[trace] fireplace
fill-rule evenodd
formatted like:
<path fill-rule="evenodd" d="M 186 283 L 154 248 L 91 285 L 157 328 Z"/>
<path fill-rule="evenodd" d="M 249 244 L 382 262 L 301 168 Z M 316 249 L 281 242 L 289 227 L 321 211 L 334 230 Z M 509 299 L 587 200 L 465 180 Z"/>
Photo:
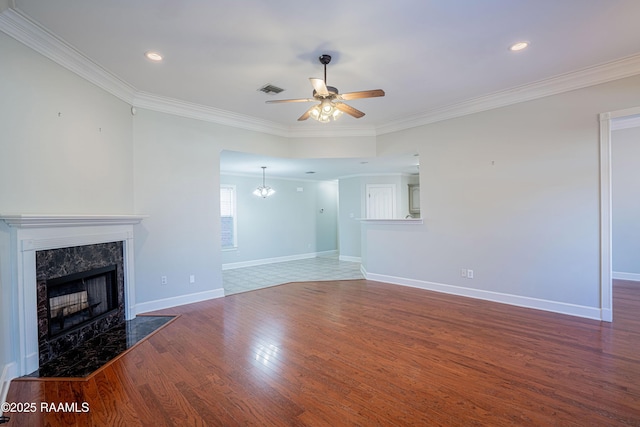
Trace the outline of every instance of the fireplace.
<path fill-rule="evenodd" d="M 6 268 L 16 273 L 12 278 L 12 292 L 16 299 L 15 326 L 16 335 L 13 340 L 17 361 L 6 374 L 9 379 L 35 372 L 43 361 L 49 361 L 54 352 L 72 348 L 76 341 L 96 335 L 110 326 L 136 317 L 134 259 L 134 227 L 146 216 L 140 215 L 110 215 L 6 214 L 0 216 L 0 230 L 9 239 L 11 256 L 0 260 L 0 268 Z M 95 322 L 74 325 L 68 332 L 49 337 L 49 327 L 47 281 L 82 272 L 112 266 L 117 265 L 115 274 L 118 288 L 118 309 L 99 314 Z M 107 245 L 94 247 L 101 251 L 101 262 L 90 261 L 79 249 L 103 244 Z M 118 259 L 109 259 L 114 252 Z M 49 260 L 42 266 L 43 258 Z"/>
<path fill-rule="evenodd" d="M 36 259 L 38 333 L 39 363 L 44 363 L 78 346 L 89 339 L 125 321 L 124 306 L 123 243 L 119 241 L 37 251 Z"/>
<path fill-rule="evenodd" d="M 52 338 L 83 326 L 118 308 L 118 292 L 116 274 L 118 265 L 113 265 L 105 267 L 94 269 L 46 281 L 47 293 L 48 337 Z"/>

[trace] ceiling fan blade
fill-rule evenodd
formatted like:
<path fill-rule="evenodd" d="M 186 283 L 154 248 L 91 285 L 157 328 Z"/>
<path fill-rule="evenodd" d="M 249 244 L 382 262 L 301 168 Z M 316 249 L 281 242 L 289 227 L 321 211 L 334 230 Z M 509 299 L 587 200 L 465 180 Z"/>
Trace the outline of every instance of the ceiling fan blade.
<path fill-rule="evenodd" d="M 311 78 L 309 79 L 316 92 L 316 94 L 322 97 L 326 97 L 330 95 L 330 94 L 324 81 L 324 80 L 316 78 Z"/>
<path fill-rule="evenodd" d="M 301 121 L 307 120 L 310 116 L 310 113 L 313 108 L 315 108 L 315 105 L 310 108 L 301 116 L 296 120 Z"/>
<path fill-rule="evenodd" d="M 335 107 L 339 110 L 356 118 L 360 118 L 364 116 L 366 114 L 346 104 L 337 102 L 339 103 L 335 103 Z"/>
<path fill-rule="evenodd" d="M 377 90 L 372 90 L 353 92 L 341 94 L 337 97 L 343 100 L 349 100 L 366 98 L 379 97 L 385 96 L 385 92 L 380 89 L 375 89 Z"/>
<path fill-rule="evenodd" d="M 310 102 L 317 101 L 316 99 L 310 98 L 306 98 L 302 99 L 295 99 L 275 100 L 270 100 L 264 102 L 271 104 L 272 103 L 283 103 L 302 102 Z"/>

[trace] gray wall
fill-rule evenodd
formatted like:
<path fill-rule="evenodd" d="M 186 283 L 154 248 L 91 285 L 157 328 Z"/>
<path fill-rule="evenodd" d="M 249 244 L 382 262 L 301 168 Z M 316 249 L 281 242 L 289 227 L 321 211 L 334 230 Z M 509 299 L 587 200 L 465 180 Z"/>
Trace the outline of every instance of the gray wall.
<path fill-rule="evenodd" d="M 150 216 L 135 228 L 136 262 L 136 302 L 145 302 L 222 288 L 219 207 L 220 174 L 219 167 L 221 151 L 233 145 L 236 149 L 249 148 L 259 139 L 261 149 L 277 155 L 284 155 L 286 148 L 281 138 L 268 136 L 206 122 L 140 109 L 134 119 L 134 169 L 135 211 Z M 161 285 L 161 276 L 167 276 L 168 285 Z M 189 283 L 189 275 L 195 275 L 196 283 Z"/>
<path fill-rule="evenodd" d="M 316 251 L 321 252 L 338 250 L 338 212 L 339 208 L 338 201 L 338 181 L 324 181 L 317 183 L 316 203 L 315 208 L 316 219 L 315 223 L 316 245 Z"/>
<path fill-rule="evenodd" d="M 637 106 L 640 96 L 640 76 L 607 83 L 378 137 L 379 152 L 400 152 L 417 146 L 421 161 L 420 175 L 424 225 L 398 228 L 375 226 L 367 230 L 366 270 L 370 272 L 420 281 L 474 289 L 489 293 L 558 302 L 583 307 L 600 307 L 599 241 L 599 113 Z M 460 268 L 475 269 L 475 278 L 471 280 L 460 277 Z"/>
<path fill-rule="evenodd" d="M 296 142 L 284 138 L 142 109 L 138 109 L 138 114 L 133 118 L 134 136 L 134 183 L 135 213 L 150 215 L 136 227 L 136 303 L 140 303 L 208 291 L 222 288 L 222 252 L 220 246 L 219 195 L 220 179 L 220 153 L 224 150 L 244 151 L 275 157 L 289 157 Z M 368 138 L 357 138 L 352 145 L 340 140 L 325 141 L 324 147 L 333 150 L 336 157 L 352 155 L 363 147 L 361 155 L 369 152 L 372 141 Z M 299 145 L 295 150 L 301 157 L 308 157 Z M 160 276 L 167 276 L 168 285 L 160 285 Z M 189 275 L 196 275 L 196 283 L 189 283 Z M 304 245 L 315 242 L 305 239 Z M 261 242 L 257 247 L 265 247 Z"/>
<path fill-rule="evenodd" d="M 352 177 L 339 179 L 339 252 L 341 257 L 347 257 L 360 258 L 361 254 L 361 242 L 360 223 L 359 218 L 364 217 L 364 208 L 362 198 L 362 186 L 360 177 Z"/>
<path fill-rule="evenodd" d="M 251 194 L 262 181 L 262 175 L 244 176 L 225 174 L 220 176 L 220 184 L 236 185 L 237 201 L 237 249 L 222 251 L 222 264 L 252 261 L 280 257 L 285 257 L 337 250 L 337 182 L 328 182 L 281 179 L 268 175 L 268 167 L 266 183 L 277 192 L 272 196 L 264 199 Z"/>
<path fill-rule="evenodd" d="M 613 131 L 611 144 L 612 160 L 612 249 L 614 275 L 640 281 L 640 127 L 631 128 Z"/>
<path fill-rule="evenodd" d="M 0 178 L 0 214 L 30 213 L 61 214 L 119 214 L 133 212 L 133 151 L 130 106 L 41 56 L 0 32 Z M 16 272 L 10 268 L 10 229 L 4 222 L 0 222 L 0 374 L 5 365 L 15 360 L 15 338 L 17 295 L 13 294 L 11 283 Z"/>

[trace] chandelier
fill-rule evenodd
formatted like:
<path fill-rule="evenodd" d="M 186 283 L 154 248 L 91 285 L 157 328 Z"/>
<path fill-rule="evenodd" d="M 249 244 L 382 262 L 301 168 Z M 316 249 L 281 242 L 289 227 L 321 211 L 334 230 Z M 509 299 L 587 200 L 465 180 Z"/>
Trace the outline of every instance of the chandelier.
<path fill-rule="evenodd" d="M 265 198 L 270 196 L 274 194 L 276 192 L 273 189 L 265 184 L 265 171 L 266 167 L 262 165 L 261 169 L 262 167 L 263 176 L 262 185 L 256 188 L 253 192 L 254 195 L 260 197 Z"/>

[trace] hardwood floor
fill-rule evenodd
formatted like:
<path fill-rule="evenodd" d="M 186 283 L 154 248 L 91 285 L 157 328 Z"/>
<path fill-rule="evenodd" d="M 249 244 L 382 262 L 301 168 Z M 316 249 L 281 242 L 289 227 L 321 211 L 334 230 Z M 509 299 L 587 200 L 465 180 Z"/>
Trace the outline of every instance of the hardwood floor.
<path fill-rule="evenodd" d="M 84 401 L 89 404 L 89 412 L 10 413 L 9 426 L 49 425 L 53 426 L 292 425 L 338 426 L 345 425 L 448 425 L 621 426 L 640 425 L 640 284 L 620 281 L 614 284 L 614 320 L 612 324 L 364 280 L 294 283 L 157 312 L 182 316 L 86 381 L 13 380 L 7 401 L 40 403 L 77 402 L 80 412 Z"/>

